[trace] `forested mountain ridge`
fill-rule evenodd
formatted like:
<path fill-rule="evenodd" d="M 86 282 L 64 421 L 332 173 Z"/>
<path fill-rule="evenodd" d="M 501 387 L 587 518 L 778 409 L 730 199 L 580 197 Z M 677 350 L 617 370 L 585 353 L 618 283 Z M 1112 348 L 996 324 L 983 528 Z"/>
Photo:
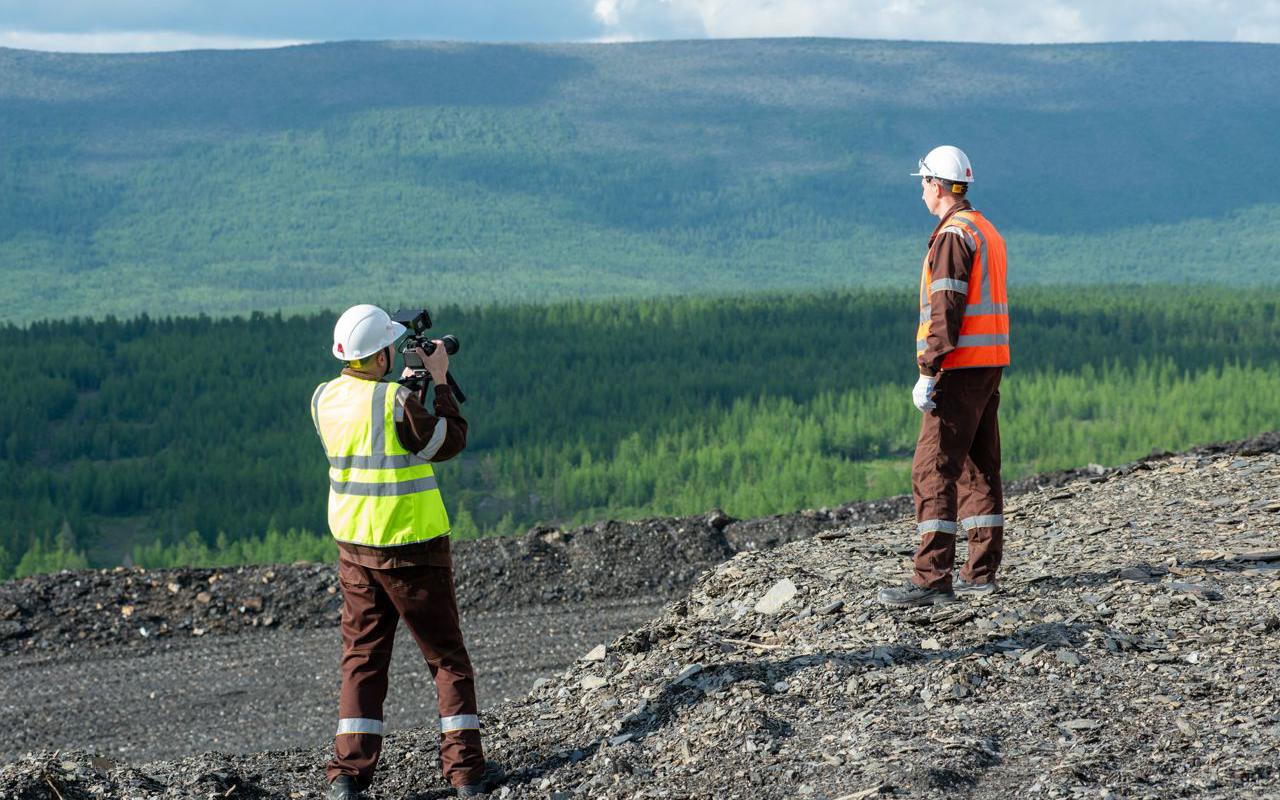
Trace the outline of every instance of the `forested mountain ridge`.
<path fill-rule="evenodd" d="M 0 49 L 0 319 L 19 322 L 78 314 L 242 313 L 250 309 L 341 307 L 357 296 L 429 292 L 438 301 L 464 304 L 593 296 L 895 285 L 912 282 L 922 240 L 931 227 L 909 173 L 918 157 L 943 140 L 964 146 L 976 164 L 975 202 L 1007 232 L 1014 282 L 1079 281 L 1271 283 L 1280 210 L 1262 177 L 1279 167 L 1270 137 L 1280 119 L 1280 50 L 1271 45 L 1184 43 L 1022 46 L 790 39 L 595 45 L 496 45 L 350 42 L 269 50 L 80 56 Z"/>

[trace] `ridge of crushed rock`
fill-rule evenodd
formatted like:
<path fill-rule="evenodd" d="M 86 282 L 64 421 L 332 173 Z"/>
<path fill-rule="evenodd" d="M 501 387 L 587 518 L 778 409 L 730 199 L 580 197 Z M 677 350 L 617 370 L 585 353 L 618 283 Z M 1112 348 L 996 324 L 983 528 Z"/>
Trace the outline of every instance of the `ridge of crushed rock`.
<path fill-rule="evenodd" d="M 693 517 L 600 522 L 567 530 L 546 526 L 533 527 L 524 536 L 454 542 L 454 565 L 459 606 L 464 612 L 518 609 L 527 606 L 651 596 L 660 601 L 680 596 L 700 572 L 742 551 L 771 548 L 842 526 L 890 521 L 912 513 L 910 496 L 897 497 L 747 520 L 735 520 L 719 510 Z M 213 569 L 116 569 L 71 571 L 0 583 L 0 654 L 53 652 L 74 648 L 79 654 L 103 647 L 164 647 L 174 640 L 209 635 L 232 635 L 259 628 L 307 629 L 337 626 L 341 607 L 340 589 L 333 564 L 302 564 Z M 1158 451 L 1141 460 L 1116 468 L 1091 467 L 1036 475 L 1005 484 L 1007 497 L 1083 479 L 1101 481 L 1128 474 L 1176 456 Z M 1280 452 L 1280 430 L 1244 440 L 1206 445 L 1187 452 L 1186 456 Z"/>
<path fill-rule="evenodd" d="M 717 510 L 701 516 L 601 522 L 569 529 L 538 525 L 521 536 L 454 542 L 456 587 L 462 611 L 516 610 L 524 606 L 598 601 L 648 596 L 660 601 L 679 597 L 702 571 L 742 551 L 771 548 L 843 526 L 891 521 L 913 512 L 910 496 L 897 497 L 739 521 Z M 0 654 L 57 652 L 71 648 L 82 654 L 103 647 L 163 647 L 176 640 L 209 635 L 233 635 L 260 628 L 306 629 L 337 626 L 341 604 L 340 589 L 333 564 L 302 564 L 210 569 L 115 569 L 70 571 L 0 583 Z M 1098 466 L 1036 475 L 1007 483 L 1006 495 L 1013 496 L 1082 479 L 1100 481 L 1130 474 L 1178 455 L 1158 451 L 1141 460 L 1114 469 Z M 1185 457 L 1280 452 L 1280 430 L 1244 440 L 1206 445 L 1186 452 Z"/>
<path fill-rule="evenodd" d="M 525 697 L 484 713 L 486 749 L 511 772 L 498 798 L 810 798 L 828 800 L 880 797 L 1059 798 L 1273 798 L 1280 779 L 1280 662 L 1280 454 L 1225 449 L 1146 461 L 1132 469 L 1026 492 L 1010 504 L 1003 593 L 933 608 L 891 613 L 873 600 L 878 587 L 901 580 L 916 539 L 910 520 L 835 527 L 771 550 L 744 550 L 708 572 L 653 621 L 596 650 Z M 320 797 L 325 747 L 241 756 L 208 755 L 135 767 L 114 765 L 82 752 L 43 753 L 0 768 L 0 796 L 17 798 L 146 797 Z M 371 799 L 449 797 L 436 762 L 437 733 L 425 728 L 391 734 Z M 786 581 L 775 603 L 756 611 L 760 599 Z"/>

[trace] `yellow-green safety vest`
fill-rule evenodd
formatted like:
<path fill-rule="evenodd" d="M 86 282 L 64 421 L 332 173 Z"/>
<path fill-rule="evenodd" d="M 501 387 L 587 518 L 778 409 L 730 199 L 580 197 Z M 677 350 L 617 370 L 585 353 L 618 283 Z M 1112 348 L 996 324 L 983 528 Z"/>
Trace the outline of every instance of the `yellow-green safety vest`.
<path fill-rule="evenodd" d="M 450 524 L 430 461 L 402 447 L 395 430 L 397 395 L 409 391 L 395 384 L 343 375 L 316 388 L 312 400 L 312 418 L 329 460 L 328 522 L 332 534 L 338 541 L 373 547 L 389 547 L 423 541 L 449 533 Z"/>

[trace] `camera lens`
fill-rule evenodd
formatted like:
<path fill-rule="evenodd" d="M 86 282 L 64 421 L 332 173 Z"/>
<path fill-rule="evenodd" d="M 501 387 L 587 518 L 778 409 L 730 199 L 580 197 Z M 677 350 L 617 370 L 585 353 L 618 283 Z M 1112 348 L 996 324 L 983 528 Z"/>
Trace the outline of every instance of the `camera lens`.
<path fill-rule="evenodd" d="M 447 353 L 452 356 L 457 353 L 460 347 L 460 343 L 458 338 L 451 334 L 442 336 L 441 339 Z"/>

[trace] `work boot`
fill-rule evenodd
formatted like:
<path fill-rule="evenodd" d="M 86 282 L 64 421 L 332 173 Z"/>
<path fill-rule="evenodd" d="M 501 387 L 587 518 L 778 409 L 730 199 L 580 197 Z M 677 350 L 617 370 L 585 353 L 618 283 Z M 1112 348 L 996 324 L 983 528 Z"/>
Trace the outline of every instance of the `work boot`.
<path fill-rule="evenodd" d="M 355 787 L 353 779 L 347 775 L 340 775 L 329 785 L 329 791 L 327 796 L 328 800 L 357 800 L 359 793 Z"/>
<path fill-rule="evenodd" d="M 902 608 L 947 604 L 957 601 L 954 592 L 950 590 L 932 589 L 918 586 L 909 580 L 902 587 L 887 588 L 880 590 L 877 597 L 878 601 L 888 606 Z"/>
<path fill-rule="evenodd" d="M 486 761 L 482 776 L 479 782 L 457 787 L 456 791 L 458 797 L 477 797 L 487 795 L 506 779 L 505 770 L 497 763 L 490 761 Z"/>
<path fill-rule="evenodd" d="M 974 583 L 967 581 L 961 577 L 956 576 L 953 583 L 953 590 L 956 595 L 966 595 L 985 596 L 993 594 L 999 591 L 999 585 L 994 577 L 988 581 L 981 583 Z"/>

